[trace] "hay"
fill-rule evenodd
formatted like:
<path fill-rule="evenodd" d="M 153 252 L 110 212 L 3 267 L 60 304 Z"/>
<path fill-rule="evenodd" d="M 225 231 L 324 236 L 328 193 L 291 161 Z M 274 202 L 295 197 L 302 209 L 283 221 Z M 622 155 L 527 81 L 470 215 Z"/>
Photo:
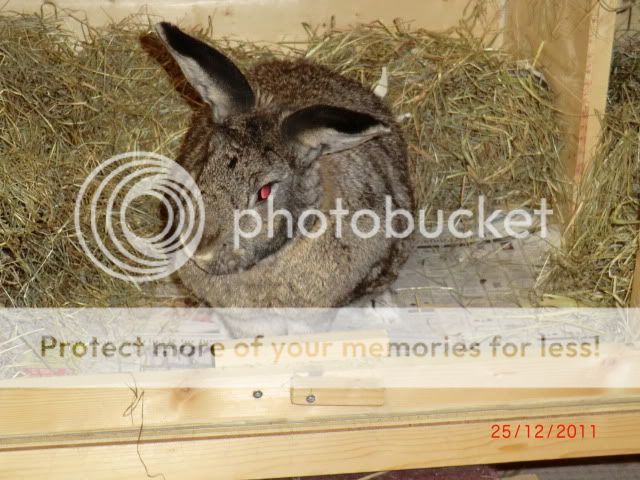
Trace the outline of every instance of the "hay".
<path fill-rule="evenodd" d="M 136 304 L 146 294 L 133 284 L 117 280 L 97 269 L 79 247 L 74 228 L 73 209 L 79 187 L 94 167 L 115 154 L 138 149 L 155 151 L 169 155 L 174 154 L 189 121 L 189 107 L 174 91 L 165 75 L 159 74 L 159 65 L 140 48 L 140 27 L 130 22 L 114 25 L 101 32 L 86 28 L 86 38 L 77 41 L 62 26 L 64 20 L 53 12 L 41 16 L 8 14 L 0 17 L 0 209 L 0 304 L 15 306 L 126 305 Z M 160 220 L 156 214 L 141 220 L 152 225 Z"/>
<path fill-rule="evenodd" d="M 177 68 L 149 34 L 151 19 L 135 17 L 97 31 L 83 22 L 84 39 L 76 39 L 62 27 L 64 17 L 51 10 L 40 15 L 17 15 L 8 13 L 0 17 L 0 219 L 0 304 L 15 306 L 83 306 L 158 304 L 159 298 L 150 298 L 152 290 L 114 279 L 96 268 L 80 249 L 73 227 L 73 207 L 79 187 L 93 167 L 115 154 L 135 150 L 150 150 L 175 158 L 182 135 L 187 129 L 191 106 L 199 100 L 183 81 L 173 81 L 161 69 L 173 71 Z M 268 46 L 225 42 L 221 46 L 243 66 L 267 56 L 305 56 L 372 86 L 385 66 L 389 73 L 389 98 L 396 113 L 411 113 L 411 119 L 404 124 L 416 179 L 419 206 L 451 210 L 461 207 L 474 208 L 478 193 L 486 195 L 489 205 L 501 207 L 535 207 L 543 196 L 552 202 L 562 194 L 562 182 L 558 180 L 559 134 L 548 92 L 539 80 L 505 54 L 487 48 L 470 34 L 471 24 L 445 34 L 411 31 L 399 23 L 392 29 L 377 23 L 346 31 L 317 32 L 308 26 L 309 44 Z M 152 206 L 145 206 L 135 220 L 144 231 L 158 229 L 159 219 Z M 210 31 L 199 31 L 198 35 L 207 37 Z"/>
<path fill-rule="evenodd" d="M 545 290 L 565 295 L 589 306 L 626 306 L 629 302 L 636 255 L 639 247 L 638 232 L 640 225 L 640 32 L 623 35 L 617 42 L 613 58 L 607 111 L 603 119 L 603 134 L 592 164 L 578 191 L 577 207 L 571 228 L 562 250 L 553 254 L 547 271 L 543 272 Z"/>

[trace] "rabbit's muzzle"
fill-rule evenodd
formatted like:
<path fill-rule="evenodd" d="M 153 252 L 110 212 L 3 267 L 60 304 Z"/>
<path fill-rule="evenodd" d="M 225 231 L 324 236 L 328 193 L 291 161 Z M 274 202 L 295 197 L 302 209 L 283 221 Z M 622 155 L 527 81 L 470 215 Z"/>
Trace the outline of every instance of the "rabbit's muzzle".
<path fill-rule="evenodd" d="M 239 245 L 234 241 L 233 232 L 228 232 L 212 235 L 207 231 L 192 257 L 193 261 L 203 270 L 212 275 L 221 275 L 248 270 L 262 260 L 278 251 L 290 240 L 285 232 L 285 224 L 276 221 L 275 235 L 271 238 L 265 230 L 257 237 L 249 239 L 243 239 Z"/>
<path fill-rule="evenodd" d="M 250 266 L 251 262 L 246 250 L 242 248 L 234 249 L 232 243 L 212 244 L 208 244 L 208 242 L 202 242 L 206 245 L 201 245 L 192 257 L 192 260 L 203 270 L 212 275 L 219 275 L 231 273 L 244 270 Z"/>

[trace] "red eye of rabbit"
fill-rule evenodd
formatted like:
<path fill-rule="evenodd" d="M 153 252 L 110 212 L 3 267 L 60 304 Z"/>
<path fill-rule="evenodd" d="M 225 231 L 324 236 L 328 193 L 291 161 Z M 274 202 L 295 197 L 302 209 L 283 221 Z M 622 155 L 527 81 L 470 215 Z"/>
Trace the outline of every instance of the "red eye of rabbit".
<path fill-rule="evenodd" d="M 272 187 L 271 183 L 266 185 L 262 186 L 259 191 L 257 197 L 257 202 L 261 202 L 267 199 L 271 193 Z"/>

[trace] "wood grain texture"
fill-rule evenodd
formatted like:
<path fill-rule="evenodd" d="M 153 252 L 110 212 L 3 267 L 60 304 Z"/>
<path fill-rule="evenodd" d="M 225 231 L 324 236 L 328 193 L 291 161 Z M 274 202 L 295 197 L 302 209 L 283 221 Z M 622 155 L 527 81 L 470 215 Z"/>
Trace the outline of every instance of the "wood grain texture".
<path fill-rule="evenodd" d="M 380 386 L 378 380 L 374 378 L 338 378 L 303 376 L 292 378 L 290 392 L 291 403 L 295 405 L 316 406 L 383 406 L 385 402 L 385 389 Z"/>
<path fill-rule="evenodd" d="M 267 424 L 286 430 L 288 423 L 304 424 L 361 418 L 377 423 L 388 417 L 449 412 L 465 413 L 508 408 L 547 408 L 559 405 L 610 405 L 640 401 L 637 391 L 619 389 L 640 386 L 640 353 L 626 346 L 602 344 L 597 355 L 583 359 L 553 358 L 533 352 L 529 356 L 512 358 L 388 358 L 365 361 L 360 358 L 327 362 L 273 364 L 272 356 L 258 357 L 266 363 L 240 367 L 178 370 L 107 375 L 29 378 L 0 382 L 0 408 L 3 420 L 0 429 L 0 447 L 73 444 L 101 441 L 130 441 L 137 436 L 142 422 L 148 439 L 168 436 L 210 435 L 243 425 L 249 429 Z M 317 388 L 325 392 L 317 406 L 310 407 L 304 399 Z M 351 388 L 359 383 L 363 390 Z"/>
<path fill-rule="evenodd" d="M 640 308 L 640 250 L 636 257 L 636 264 L 635 271 L 633 279 L 632 287 L 632 291 L 630 301 L 630 306 L 636 308 Z"/>
<path fill-rule="evenodd" d="M 568 176 L 578 184 L 591 160 L 601 132 L 600 117 L 605 111 L 616 20 L 616 12 L 605 7 L 597 0 L 568 0 L 560 2 L 553 0 L 510 0 L 507 4 L 505 31 L 505 45 L 519 57 L 536 60 L 536 67 L 542 69 L 549 84 L 556 96 L 555 106 L 559 110 L 564 143 L 563 159 Z M 562 207 L 565 224 L 572 214 L 573 204 Z"/>
<path fill-rule="evenodd" d="M 405 469 L 437 466 L 460 465 L 637 453 L 640 449 L 640 416 L 638 411 L 610 411 L 597 413 L 559 412 L 555 415 L 536 417 L 526 414 L 506 420 L 499 417 L 477 420 L 472 416 L 440 419 L 432 423 L 357 429 L 333 431 L 302 432 L 288 435 L 276 434 L 159 442 L 118 444 L 77 447 L 0 451 L 0 479 L 43 479 L 146 479 L 148 474 L 169 480 L 270 478 L 366 471 Z M 545 431 L 557 423 L 596 425 L 596 438 L 566 439 L 548 438 L 491 439 L 491 425 L 507 423 L 540 424 Z"/>
<path fill-rule="evenodd" d="M 216 37 L 228 37 L 252 41 L 278 42 L 284 40 L 303 40 L 307 38 L 301 23 L 305 22 L 313 26 L 329 25 L 333 17 L 338 27 L 379 20 L 389 23 L 399 17 L 417 27 L 423 27 L 434 30 L 442 30 L 456 25 L 469 8 L 469 0 L 430 0 L 427 7 L 422 1 L 408 0 L 352 0 L 347 2 L 339 0 L 288 0 L 276 1 L 254 0 L 160 0 L 152 2 L 147 0 L 97 0 L 90 2 L 83 0 L 53 0 L 60 9 L 70 9 L 86 13 L 93 26 L 99 26 L 112 21 L 119 21 L 133 13 L 149 14 L 158 21 L 162 19 L 178 23 L 185 28 L 197 26 L 205 27 L 210 24 Z M 489 0 L 485 2 L 487 9 L 487 22 L 480 27 L 497 30 L 501 27 L 503 0 Z M 9 0 L 4 9 L 28 12 L 39 11 L 44 0 Z M 69 26 L 78 33 L 82 30 L 77 22 L 69 22 Z"/>
<path fill-rule="evenodd" d="M 289 388 L 261 390 L 263 396 L 259 399 L 254 398 L 252 389 L 147 389 L 135 396 L 130 389 L 116 389 L 16 389 L 0 391 L 0 409 L 3 415 L 0 430 L 0 449 L 73 445 L 92 443 L 131 442 L 138 438 L 142 426 L 144 440 L 157 440 L 169 438 L 198 438 L 242 433 L 249 434 L 282 432 L 304 430 L 357 428 L 387 425 L 398 421 L 409 423 L 419 416 L 457 415 L 461 418 L 493 416 L 495 412 L 524 411 L 541 415 L 559 407 L 581 412 L 588 408 L 593 410 L 635 408 L 640 402 L 640 390 L 574 389 L 387 389 L 384 393 L 384 406 L 347 406 L 297 405 L 291 401 Z"/>

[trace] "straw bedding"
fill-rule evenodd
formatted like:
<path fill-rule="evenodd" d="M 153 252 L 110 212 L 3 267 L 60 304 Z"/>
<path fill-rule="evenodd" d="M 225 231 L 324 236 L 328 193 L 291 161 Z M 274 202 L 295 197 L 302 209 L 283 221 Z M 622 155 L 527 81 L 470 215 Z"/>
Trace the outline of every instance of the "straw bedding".
<path fill-rule="evenodd" d="M 640 32 L 626 33 L 617 40 L 613 56 L 607 112 L 602 119 L 603 133 L 595 158 L 579 189 L 576 212 L 562 250 L 553 254 L 547 270 L 543 272 L 545 289 L 564 295 L 589 306 L 626 306 L 629 302 L 636 255 L 639 248 L 640 208 Z"/>
<path fill-rule="evenodd" d="M 138 149 L 170 154 L 177 148 L 189 117 L 189 108 L 172 90 L 171 85 L 156 65 L 137 44 L 138 33 L 132 33 L 127 25 L 113 26 L 103 33 L 88 29 L 86 39 L 77 42 L 62 26 L 61 19 L 51 16 L 21 16 L 6 14 L 0 19 L 0 303 L 9 306 L 123 305 L 138 301 L 144 295 L 142 290 L 127 282 L 119 281 L 97 269 L 79 247 L 74 228 L 73 215 L 75 199 L 81 184 L 95 166 L 115 154 Z M 148 225 L 158 222 L 157 215 L 144 216 Z"/>

